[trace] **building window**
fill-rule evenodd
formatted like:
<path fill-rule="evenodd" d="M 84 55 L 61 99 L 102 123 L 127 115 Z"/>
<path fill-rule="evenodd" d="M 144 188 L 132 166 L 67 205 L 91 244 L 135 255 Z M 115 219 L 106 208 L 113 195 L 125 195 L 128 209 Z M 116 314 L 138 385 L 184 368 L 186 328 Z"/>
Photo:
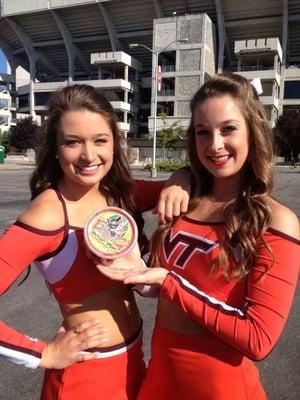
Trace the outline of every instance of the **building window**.
<path fill-rule="evenodd" d="M 163 78 L 162 81 L 162 87 L 160 91 L 158 91 L 158 96 L 162 96 L 160 97 L 167 96 L 174 96 L 175 94 L 175 79 L 174 77 L 172 78 Z"/>
<path fill-rule="evenodd" d="M 176 51 L 171 51 L 167 52 L 164 52 L 159 54 L 159 65 L 161 65 L 162 71 L 163 72 L 172 72 L 176 70 Z"/>
<path fill-rule="evenodd" d="M 262 82 L 263 96 L 273 96 L 273 81 L 269 80 L 270 81 L 264 80 Z"/>
<path fill-rule="evenodd" d="M 299 99 L 300 97 L 300 81 L 287 81 L 285 82 L 284 93 L 284 98 L 287 99 Z"/>
<path fill-rule="evenodd" d="M 158 115 L 165 114 L 168 116 L 174 116 L 174 102 L 158 102 L 157 107 L 157 113 Z"/>
<path fill-rule="evenodd" d="M 4 115 L 0 115 L 0 125 L 8 125 L 9 117 Z"/>
<path fill-rule="evenodd" d="M 36 93 L 35 96 L 35 101 L 37 106 L 42 106 L 48 103 L 50 99 L 51 95 L 51 93 L 46 92 L 44 93 Z"/>
<path fill-rule="evenodd" d="M 19 101 L 19 108 L 24 108 L 29 107 L 29 96 L 26 94 L 22 95 L 21 95 L 18 97 Z"/>
<path fill-rule="evenodd" d="M 0 109 L 8 109 L 9 107 L 9 100 L 7 99 L 0 99 Z"/>

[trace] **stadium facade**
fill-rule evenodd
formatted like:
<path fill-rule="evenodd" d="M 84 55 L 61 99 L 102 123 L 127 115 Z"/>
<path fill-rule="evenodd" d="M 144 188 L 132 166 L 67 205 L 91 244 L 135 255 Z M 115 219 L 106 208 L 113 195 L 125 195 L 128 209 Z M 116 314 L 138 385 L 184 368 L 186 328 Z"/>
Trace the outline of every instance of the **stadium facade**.
<path fill-rule="evenodd" d="M 300 0 L 130 0 L 1 0 L 0 33 L 0 46 L 8 59 L 13 77 L 1 74 L 0 108 L 5 104 L 6 114 L 18 112 L 44 116 L 47 102 L 52 92 L 60 87 L 77 82 L 91 84 L 106 94 L 118 114 L 122 131 L 130 137 L 139 138 L 149 131 L 153 131 L 154 117 L 157 113 L 157 129 L 161 126 L 160 113 L 167 115 L 167 125 L 179 120 L 182 126 L 186 126 L 189 119 L 189 102 L 193 93 L 207 78 L 221 71 L 238 72 L 249 79 L 261 78 L 263 90 L 261 98 L 266 107 L 272 125 L 285 108 L 300 108 Z M 16 85 L 16 70 L 20 66 L 29 72 L 28 84 Z M 158 69 L 160 86 L 156 92 L 155 77 Z M 11 92 L 11 99 L 7 100 L 7 92 Z M 1 102 L 2 93 L 7 101 Z M 5 118 L 6 126 L 12 121 Z"/>

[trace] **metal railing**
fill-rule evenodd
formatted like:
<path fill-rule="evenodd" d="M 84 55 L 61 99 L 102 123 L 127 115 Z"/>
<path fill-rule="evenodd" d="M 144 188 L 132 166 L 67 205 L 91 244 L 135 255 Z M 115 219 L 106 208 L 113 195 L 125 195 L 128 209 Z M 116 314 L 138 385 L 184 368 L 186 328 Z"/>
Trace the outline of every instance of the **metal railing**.
<path fill-rule="evenodd" d="M 175 90 L 173 89 L 164 89 L 158 92 L 158 96 L 162 97 L 163 96 L 175 96 Z"/>
<path fill-rule="evenodd" d="M 252 71 L 269 70 L 274 70 L 274 65 L 270 66 L 258 65 L 242 65 L 241 67 L 241 71 Z"/>
<path fill-rule="evenodd" d="M 162 65 L 161 68 L 162 72 L 174 72 L 176 67 L 174 66 L 176 65 Z"/>

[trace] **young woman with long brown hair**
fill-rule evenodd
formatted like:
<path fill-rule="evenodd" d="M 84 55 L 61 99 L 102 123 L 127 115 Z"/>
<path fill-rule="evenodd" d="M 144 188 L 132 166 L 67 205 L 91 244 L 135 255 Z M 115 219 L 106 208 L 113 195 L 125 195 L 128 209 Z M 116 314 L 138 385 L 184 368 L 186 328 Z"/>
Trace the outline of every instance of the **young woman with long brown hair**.
<path fill-rule="evenodd" d="M 97 209 L 112 205 L 127 209 L 136 219 L 141 232 L 142 222 L 137 212 L 154 206 L 162 186 L 161 182 L 133 182 L 122 144 L 122 139 L 117 126 L 117 118 L 109 101 L 89 85 L 72 85 L 56 92 L 50 101 L 49 114 L 46 124 L 46 134 L 38 164 L 31 179 L 32 202 L 12 226 L 7 229 L 0 240 L 0 294 L 5 292 L 30 263 L 34 262 L 58 302 L 63 320 L 63 325 L 53 340 L 48 343 L 27 337 L 0 321 L 0 354 L 13 362 L 32 368 L 41 367 L 46 369 L 42 395 L 42 400 L 123 399 L 135 399 L 145 372 L 142 349 L 142 323 L 132 290 L 122 283 L 113 281 L 100 274 L 92 260 L 88 258 L 83 235 L 83 227 L 89 215 Z M 139 197 L 143 204 L 134 204 Z M 15 252 L 16 243 L 19 247 Z"/>
<path fill-rule="evenodd" d="M 254 89 L 245 78 L 234 74 L 222 74 L 209 79 L 194 96 L 191 103 L 191 121 L 187 134 L 190 163 L 195 189 L 187 212 L 171 224 L 160 227 L 153 236 L 150 266 L 157 267 L 123 273 L 124 283 L 136 284 L 140 283 L 154 285 L 160 289 L 155 329 L 153 334 L 151 358 L 145 379 L 138 400 L 162 399 L 241 400 L 264 400 L 266 396 L 259 379 L 258 371 L 251 360 L 260 360 L 268 355 L 278 340 L 288 317 L 297 282 L 299 266 L 299 224 L 297 216 L 271 196 L 273 184 L 273 160 L 272 133 L 262 105 Z M 109 270 L 101 265 L 97 267 L 112 277 L 114 268 L 112 264 Z"/>

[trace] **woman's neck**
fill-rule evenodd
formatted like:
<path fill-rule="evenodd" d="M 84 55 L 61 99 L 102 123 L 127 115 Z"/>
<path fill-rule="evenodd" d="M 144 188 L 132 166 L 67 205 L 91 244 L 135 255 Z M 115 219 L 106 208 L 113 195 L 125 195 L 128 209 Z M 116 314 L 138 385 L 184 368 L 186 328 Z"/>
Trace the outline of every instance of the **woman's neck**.
<path fill-rule="evenodd" d="M 223 179 L 215 179 L 212 187 L 210 192 L 209 192 L 207 196 L 211 201 L 216 202 L 228 202 L 234 199 L 238 194 L 240 190 L 240 187 L 241 183 L 240 179 L 228 179 L 221 178 Z"/>
<path fill-rule="evenodd" d="M 90 187 L 84 186 L 77 186 L 71 185 L 65 180 L 63 180 L 58 183 L 58 188 L 66 200 L 71 201 L 76 201 L 90 199 L 95 199 L 104 198 L 104 197 L 99 190 L 99 185 Z"/>
<path fill-rule="evenodd" d="M 225 188 L 225 192 L 216 190 L 213 189 L 213 190 L 206 195 L 206 196 L 211 202 L 216 203 L 226 203 L 231 201 L 236 197 L 236 193 L 228 192 L 227 192 Z"/>

